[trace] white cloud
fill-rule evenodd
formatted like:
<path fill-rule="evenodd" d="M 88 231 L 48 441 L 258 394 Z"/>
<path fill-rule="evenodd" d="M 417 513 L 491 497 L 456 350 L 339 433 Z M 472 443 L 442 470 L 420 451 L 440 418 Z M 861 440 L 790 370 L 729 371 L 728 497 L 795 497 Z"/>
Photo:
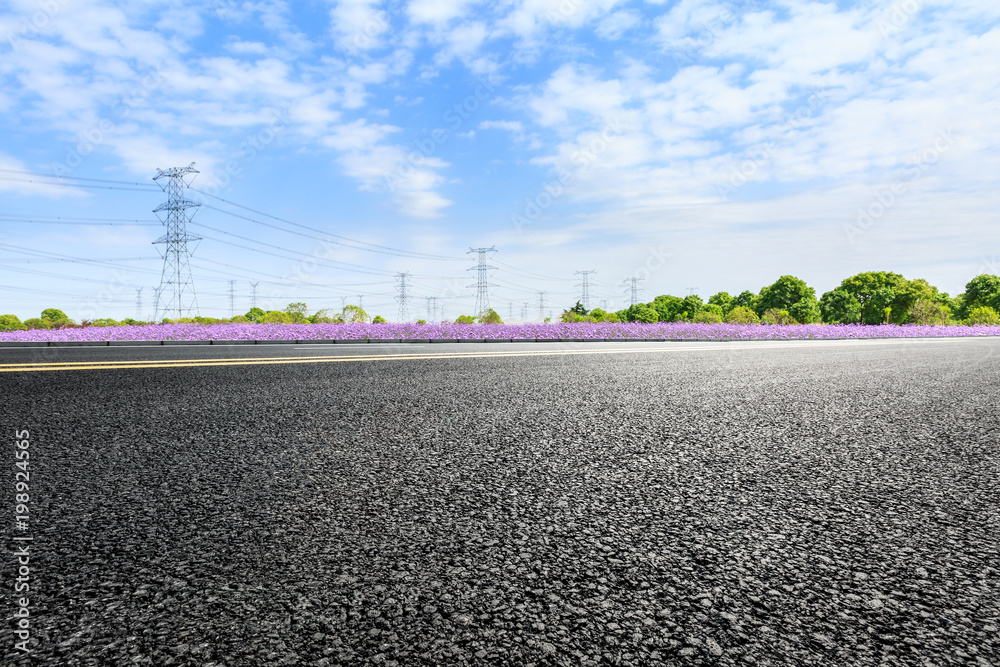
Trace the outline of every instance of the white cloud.
<path fill-rule="evenodd" d="M 454 19 L 465 16 L 467 8 L 471 5 L 475 4 L 473 0 L 411 0 L 407 8 L 407 13 L 413 23 L 444 24 Z"/>
<path fill-rule="evenodd" d="M 383 36 L 390 28 L 388 13 L 377 7 L 382 4 L 379 0 L 339 0 L 330 11 L 333 33 L 340 48 L 349 51 L 364 51 L 381 46 Z"/>

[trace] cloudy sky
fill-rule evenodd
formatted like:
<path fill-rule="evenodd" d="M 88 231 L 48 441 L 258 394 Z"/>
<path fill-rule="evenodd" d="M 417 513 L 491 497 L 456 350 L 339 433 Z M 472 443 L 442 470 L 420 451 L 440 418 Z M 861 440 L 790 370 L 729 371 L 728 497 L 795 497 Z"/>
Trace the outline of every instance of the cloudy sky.
<path fill-rule="evenodd" d="M 859 270 L 890 270 L 926 279 L 954 295 L 978 272 L 1000 273 L 1000 113 L 1000 4 L 993 0 L 742 1 L 512 0 L 486 3 L 463 0 L 307 2 L 220 0 L 209 2 L 12 0 L 0 9 L 0 310 L 28 317 L 54 305 L 74 316 L 135 316 L 136 288 L 143 288 L 142 314 L 149 317 L 162 263 L 152 242 L 164 232 L 152 210 L 166 199 L 152 180 L 159 169 L 196 164 L 191 198 L 203 203 L 188 231 L 201 236 L 191 262 L 202 314 L 228 315 L 231 279 L 238 313 L 249 307 L 251 281 L 258 282 L 259 305 L 274 309 L 299 299 L 315 309 L 362 301 L 366 311 L 396 318 L 394 273 L 409 272 L 410 316 L 425 316 L 429 296 L 451 317 L 474 309 L 473 247 L 494 247 L 491 304 L 505 317 L 538 317 L 538 290 L 556 313 L 579 298 L 580 271 L 591 270 L 591 305 L 627 306 L 626 277 L 642 278 L 642 295 L 756 291 L 785 273 L 799 276 L 822 293 Z"/>

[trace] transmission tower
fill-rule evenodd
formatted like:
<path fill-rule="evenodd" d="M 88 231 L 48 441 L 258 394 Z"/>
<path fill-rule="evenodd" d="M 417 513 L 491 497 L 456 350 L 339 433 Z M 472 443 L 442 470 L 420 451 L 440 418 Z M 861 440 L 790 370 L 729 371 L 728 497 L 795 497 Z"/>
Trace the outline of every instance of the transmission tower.
<path fill-rule="evenodd" d="M 628 285 L 628 289 L 630 304 L 630 306 L 636 306 L 639 302 L 638 294 L 640 289 L 639 284 L 640 279 L 637 277 L 631 277 L 624 280 Z"/>
<path fill-rule="evenodd" d="M 488 284 L 489 271 L 497 268 L 486 264 L 489 254 L 497 251 L 495 247 L 481 248 L 470 248 L 467 254 L 473 253 L 477 253 L 478 257 L 477 266 L 473 267 L 467 270 L 477 272 L 476 293 L 476 316 L 482 313 L 490 308 L 489 299 L 489 282 Z"/>
<path fill-rule="evenodd" d="M 235 314 L 235 288 L 236 280 L 229 280 L 229 317 L 232 318 Z"/>
<path fill-rule="evenodd" d="M 544 320 L 545 296 L 548 292 L 546 291 L 537 291 L 538 296 L 539 318 L 540 319 Z"/>
<path fill-rule="evenodd" d="M 250 282 L 251 290 L 251 309 L 257 307 L 257 288 L 260 282 Z"/>
<path fill-rule="evenodd" d="M 581 303 L 586 310 L 590 310 L 590 299 L 589 278 L 590 274 L 596 273 L 596 270 L 582 270 L 573 272 L 582 276 L 582 283 L 578 285 L 582 288 L 582 294 Z"/>
<path fill-rule="evenodd" d="M 687 287 L 686 290 L 688 291 L 688 295 L 692 295 L 696 294 L 699 289 L 699 287 Z"/>
<path fill-rule="evenodd" d="M 142 308 L 142 297 L 141 295 L 144 288 L 140 287 L 136 289 L 136 320 L 142 320 L 142 314 L 141 316 Z"/>
<path fill-rule="evenodd" d="M 201 205 L 186 199 L 183 192 L 190 184 L 184 179 L 190 174 L 198 174 L 193 162 L 186 167 L 177 167 L 164 170 L 159 168 L 154 178 L 167 195 L 169 199 L 154 210 L 166 228 L 166 233 L 152 243 L 165 245 L 161 282 L 156 305 L 156 318 L 161 310 L 165 313 L 173 313 L 178 318 L 191 313 L 200 314 L 190 265 L 190 253 L 187 243 L 202 240 L 187 233 L 188 214 L 187 209 Z M 160 296 L 166 299 L 162 306 Z M 165 177 L 165 182 L 158 182 Z"/>
<path fill-rule="evenodd" d="M 159 298 L 160 288 L 159 286 L 153 286 L 154 300 L 154 310 L 153 319 L 155 323 L 157 315 L 155 311 L 156 306 L 159 302 Z"/>
<path fill-rule="evenodd" d="M 409 322 L 409 317 L 407 301 L 408 301 L 407 288 L 407 279 L 413 275 L 406 272 L 400 272 L 394 275 L 399 282 L 397 289 L 397 295 L 396 299 L 399 304 L 397 317 L 399 322 Z"/>
<path fill-rule="evenodd" d="M 363 310 L 363 294 L 358 294 L 358 305 L 359 309 Z"/>
<path fill-rule="evenodd" d="M 429 321 L 434 321 L 437 317 L 437 297 L 432 296 L 426 297 L 427 303 L 427 314 Z"/>
<path fill-rule="evenodd" d="M 528 306 L 528 302 L 523 302 L 523 304 L 521 312 L 521 320 L 524 321 L 527 319 Z"/>

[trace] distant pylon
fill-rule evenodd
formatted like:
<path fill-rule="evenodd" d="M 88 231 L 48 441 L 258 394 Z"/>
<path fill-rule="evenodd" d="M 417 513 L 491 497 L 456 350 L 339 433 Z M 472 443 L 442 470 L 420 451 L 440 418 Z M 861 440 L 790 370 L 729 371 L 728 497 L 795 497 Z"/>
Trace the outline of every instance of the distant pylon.
<path fill-rule="evenodd" d="M 138 287 L 136 290 L 136 315 L 135 320 L 142 320 L 142 297 L 141 295 L 144 288 Z"/>
<path fill-rule="evenodd" d="M 589 279 L 590 274 L 596 273 L 596 270 L 582 270 L 573 272 L 582 276 L 582 282 L 580 285 L 582 288 L 582 294 L 581 303 L 586 310 L 590 310 L 590 302 Z"/>
<path fill-rule="evenodd" d="M 639 302 L 639 283 L 640 279 L 637 277 L 625 278 L 625 281 L 628 285 L 630 306 L 636 306 Z"/>
<path fill-rule="evenodd" d="M 437 297 L 432 296 L 426 297 L 427 303 L 427 315 L 428 319 L 432 321 L 436 319 L 437 313 Z"/>
<path fill-rule="evenodd" d="M 396 299 L 399 304 L 397 318 L 399 322 L 409 322 L 407 285 L 406 281 L 412 274 L 405 272 L 400 272 L 394 275 L 399 282 L 397 286 L 397 295 Z"/>
<path fill-rule="evenodd" d="M 363 310 L 363 294 L 358 294 L 358 305 L 359 309 Z"/>
<path fill-rule="evenodd" d="M 523 320 L 527 320 L 528 302 L 523 302 L 523 304 L 521 312 L 521 319 Z"/>
<path fill-rule="evenodd" d="M 470 248 L 467 254 L 473 253 L 477 253 L 478 257 L 477 265 L 468 270 L 477 272 L 476 293 L 476 309 L 475 314 L 478 315 L 484 312 L 490 308 L 489 297 L 489 271 L 497 268 L 486 264 L 489 254 L 497 251 L 495 247 L 481 248 Z"/>
<path fill-rule="evenodd" d="M 232 318 L 235 314 L 235 286 L 236 280 L 229 280 L 229 317 Z"/>
<path fill-rule="evenodd" d="M 544 319 L 545 300 L 545 296 L 547 293 L 547 291 L 538 291 L 537 293 L 538 295 L 539 319 Z"/>
<path fill-rule="evenodd" d="M 260 282 L 250 282 L 251 290 L 251 309 L 256 308 L 257 306 L 257 288 Z"/>
<path fill-rule="evenodd" d="M 154 307 L 153 320 L 155 323 L 157 315 L 155 311 L 156 305 L 159 301 L 159 297 L 160 287 L 158 286 L 153 286 L 154 300 Z"/>
<path fill-rule="evenodd" d="M 687 287 L 686 290 L 688 291 L 688 295 L 692 295 L 696 294 L 699 289 L 699 287 Z"/>
<path fill-rule="evenodd" d="M 178 318 L 191 313 L 200 314 L 190 265 L 189 242 L 200 241 L 200 237 L 189 235 L 186 230 L 189 219 L 186 209 L 201 206 L 197 203 L 184 198 L 183 190 L 190 184 L 185 180 L 186 175 L 199 173 L 192 163 L 186 167 L 177 167 L 164 170 L 157 168 L 157 175 L 153 178 L 168 195 L 168 200 L 155 209 L 166 229 L 166 233 L 152 243 L 166 245 L 163 255 L 164 262 L 154 318 L 158 318 L 161 310 L 165 313 L 172 313 Z M 166 177 L 166 182 L 159 184 L 159 179 Z"/>

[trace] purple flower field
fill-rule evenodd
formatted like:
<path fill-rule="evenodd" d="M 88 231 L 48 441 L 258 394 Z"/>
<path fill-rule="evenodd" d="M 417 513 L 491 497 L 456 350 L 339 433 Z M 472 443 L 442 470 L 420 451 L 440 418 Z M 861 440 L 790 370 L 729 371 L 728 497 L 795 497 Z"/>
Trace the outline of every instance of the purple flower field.
<path fill-rule="evenodd" d="M 1000 336 L 1000 326 L 836 325 L 762 325 L 663 323 L 650 324 L 626 323 L 524 324 L 496 325 L 386 323 L 382 324 L 164 324 L 0 332 L 0 341 L 150 341 L 173 340 L 303 340 L 426 339 L 670 339 L 703 340 L 885 338 Z"/>

